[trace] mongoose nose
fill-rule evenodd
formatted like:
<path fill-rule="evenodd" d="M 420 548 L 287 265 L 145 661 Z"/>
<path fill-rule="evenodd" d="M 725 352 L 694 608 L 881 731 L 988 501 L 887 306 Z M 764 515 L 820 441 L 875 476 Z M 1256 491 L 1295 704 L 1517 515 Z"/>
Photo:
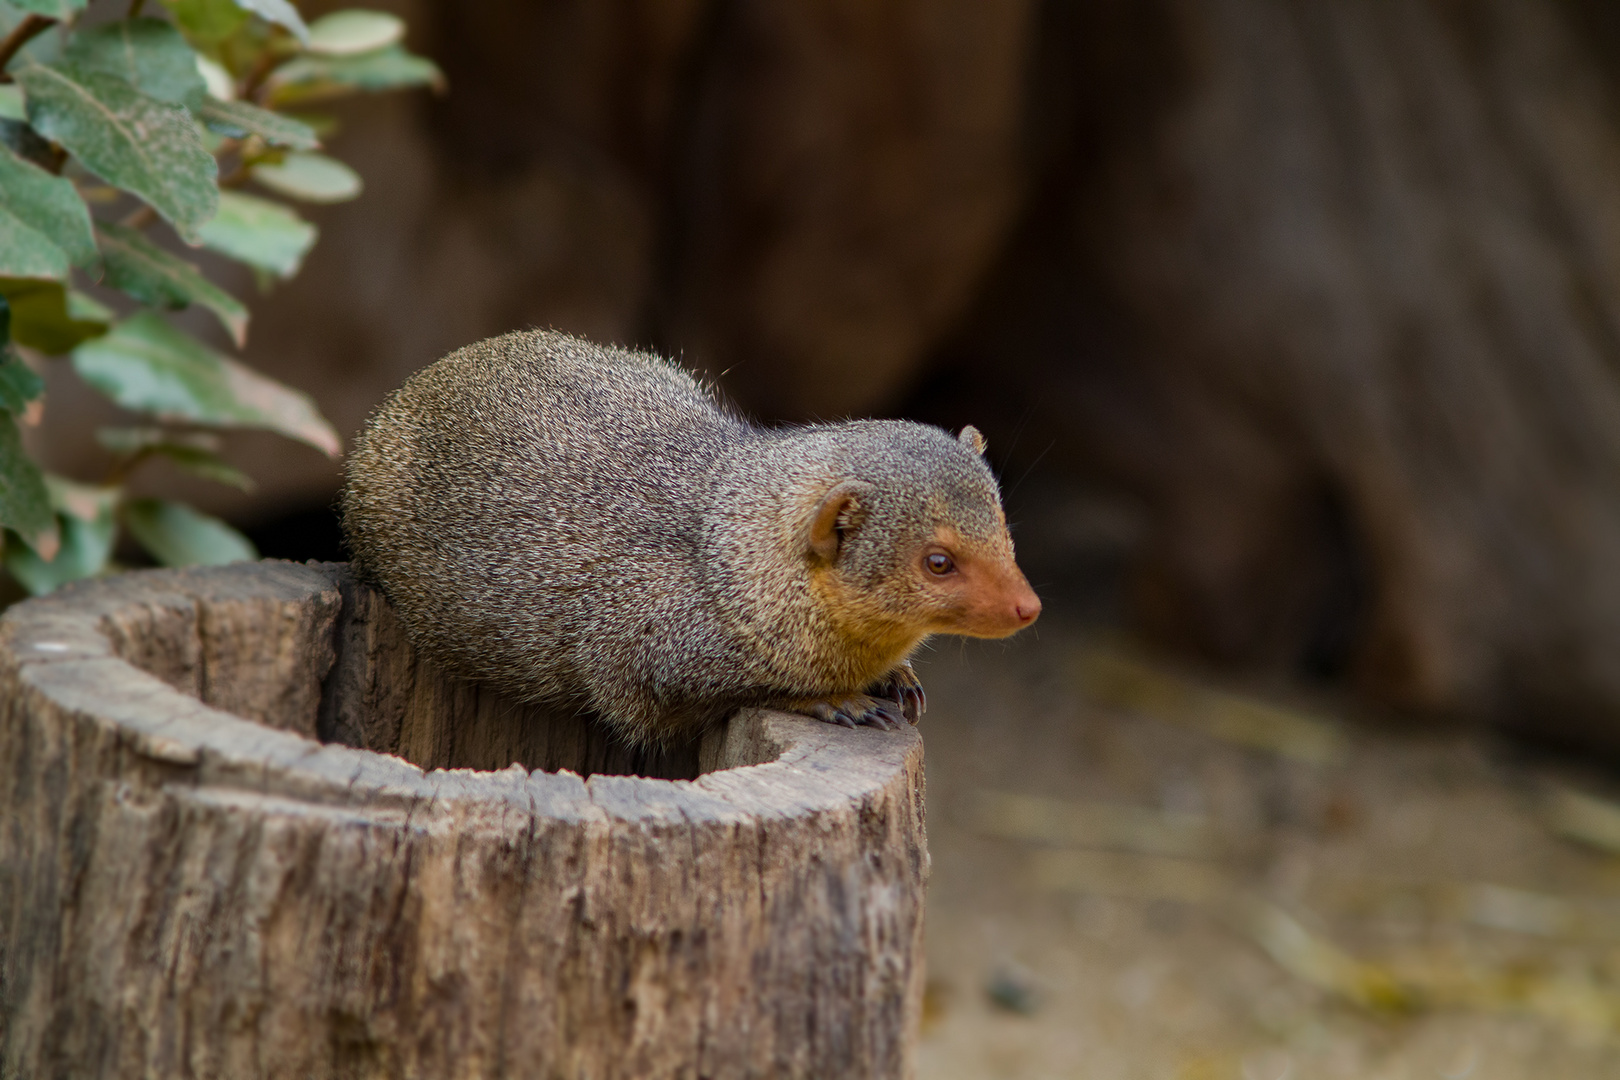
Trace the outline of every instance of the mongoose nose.
<path fill-rule="evenodd" d="M 1031 592 L 1027 596 L 1016 601 L 1014 608 L 1015 615 L 1020 625 L 1027 625 L 1035 620 L 1042 610 L 1041 600 Z"/>

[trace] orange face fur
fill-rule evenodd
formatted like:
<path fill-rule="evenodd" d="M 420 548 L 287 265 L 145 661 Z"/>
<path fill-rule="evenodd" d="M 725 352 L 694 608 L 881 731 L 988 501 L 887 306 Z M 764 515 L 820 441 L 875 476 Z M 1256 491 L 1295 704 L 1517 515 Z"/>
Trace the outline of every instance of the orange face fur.
<path fill-rule="evenodd" d="M 904 540 L 904 521 L 919 515 L 917 509 L 888 518 L 870 516 L 868 500 L 875 490 L 869 482 L 845 478 L 804 509 L 810 592 L 818 598 L 817 608 L 838 631 L 838 645 L 824 657 L 841 672 L 840 680 L 858 688 L 893 668 L 931 634 L 950 634 L 987 638 L 1004 638 L 1035 622 L 1042 606 L 1016 563 L 1001 508 L 992 503 L 976 508 L 967 496 L 967 511 L 942 500 L 920 510 L 936 522 L 920 540 Z M 948 523 L 949 519 L 971 517 L 994 514 L 970 533 Z"/>
<path fill-rule="evenodd" d="M 912 574 L 938 614 L 929 631 L 984 638 L 1003 638 L 1033 623 L 1041 611 L 1041 603 L 1014 560 L 1010 547 L 966 542 L 953 528 L 938 527 L 932 542 L 924 544 L 913 561 Z"/>

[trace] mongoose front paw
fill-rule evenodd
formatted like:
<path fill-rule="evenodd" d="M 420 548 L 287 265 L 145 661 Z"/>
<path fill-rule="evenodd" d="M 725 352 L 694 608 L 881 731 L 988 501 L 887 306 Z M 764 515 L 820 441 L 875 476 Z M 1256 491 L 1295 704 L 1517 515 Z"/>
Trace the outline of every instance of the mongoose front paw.
<path fill-rule="evenodd" d="M 897 729 L 904 718 L 901 707 L 897 701 L 864 694 L 853 694 L 816 699 L 807 699 L 787 703 L 786 707 L 824 722 L 838 724 L 852 729 L 864 725 L 887 731 Z"/>
<path fill-rule="evenodd" d="M 868 691 L 874 696 L 897 703 L 905 720 L 914 725 L 926 710 L 926 696 L 922 686 L 909 661 L 903 661 L 871 687 Z"/>

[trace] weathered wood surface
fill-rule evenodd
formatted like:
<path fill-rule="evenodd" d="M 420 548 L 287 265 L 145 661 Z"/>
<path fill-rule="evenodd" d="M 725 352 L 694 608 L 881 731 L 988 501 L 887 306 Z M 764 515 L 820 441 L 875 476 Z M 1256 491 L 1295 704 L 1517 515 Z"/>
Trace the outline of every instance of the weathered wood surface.
<path fill-rule="evenodd" d="M 498 771 L 424 770 L 402 758 L 315 739 L 316 734 L 425 756 L 428 765 L 529 754 L 554 767 L 593 753 L 591 735 L 561 725 L 553 741 L 526 729 L 549 718 L 443 682 L 398 639 L 386 609 L 337 566 L 264 563 L 206 570 L 145 572 L 78 586 L 14 608 L 0 622 L 0 1074 L 9 1077 L 691 1077 L 908 1075 L 920 1006 L 922 886 L 926 874 L 920 741 L 915 732 L 848 731 L 782 714 L 745 712 L 695 750 L 708 770 L 691 781 L 529 770 L 522 762 Z M 471 716 L 474 739 L 442 721 Z"/>

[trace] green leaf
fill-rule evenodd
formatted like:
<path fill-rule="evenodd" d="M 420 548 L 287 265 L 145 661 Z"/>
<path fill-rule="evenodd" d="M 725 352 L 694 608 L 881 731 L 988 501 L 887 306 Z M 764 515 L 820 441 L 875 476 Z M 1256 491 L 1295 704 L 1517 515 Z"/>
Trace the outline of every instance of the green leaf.
<path fill-rule="evenodd" d="M 336 433 L 308 397 L 215 352 L 173 327 L 154 312 L 144 311 L 121 323 L 110 334 L 85 344 L 74 352 L 73 364 L 80 377 L 124 408 L 155 414 L 160 418 L 189 421 L 224 427 L 264 428 L 301 441 L 335 457 L 342 447 Z"/>
<path fill-rule="evenodd" d="M 151 454 L 163 456 L 180 468 L 195 475 L 249 492 L 256 486 L 251 478 L 222 459 L 217 452 L 220 440 L 209 432 L 178 433 L 159 428 L 100 428 L 96 433 L 96 440 L 109 451 L 124 455 Z"/>
<path fill-rule="evenodd" d="M 12 340 L 53 355 L 67 352 L 83 341 L 105 333 L 111 320 L 111 312 L 90 298 L 67 289 L 57 282 L 0 278 L 0 295 L 5 295 L 11 310 L 11 330 Z"/>
<path fill-rule="evenodd" d="M 213 312 L 240 348 L 245 342 L 249 314 L 243 304 L 204 277 L 194 265 L 162 249 L 137 230 L 108 223 L 100 226 L 98 236 L 106 264 L 106 283 L 150 305 L 179 308 L 195 302 Z"/>
<path fill-rule="evenodd" d="M 330 57 L 309 55 L 298 56 L 277 68 L 268 81 L 271 102 L 281 104 L 331 96 L 357 90 L 376 91 L 426 85 L 442 90 L 445 84 L 443 74 L 433 62 L 410 53 L 397 44 L 355 56 Z"/>
<path fill-rule="evenodd" d="M 196 57 L 196 67 L 206 87 L 207 94 L 217 100 L 226 101 L 234 99 L 236 86 L 234 78 L 228 69 L 209 57 L 199 53 Z M 193 115 L 198 114 L 198 106 L 192 106 Z"/>
<path fill-rule="evenodd" d="M 44 554 L 55 555 L 60 539 L 41 471 L 24 451 L 15 418 L 0 414 L 0 524 L 13 530 L 31 548 Z M 10 555 L 13 549 L 8 547 L 6 554 Z"/>
<path fill-rule="evenodd" d="M 114 320 L 116 314 L 113 310 L 86 294 L 71 289 L 66 292 L 66 306 L 69 317 L 76 320 L 95 322 L 108 325 Z"/>
<path fill-rule="evenodd" d="M 144 17 L 117 21 L 75 33 L 63 53 L 59 68 L 71 68 L 81 72 L 98 72 L 119 78 L 152 98 L 192 108 L 200 104 L 207 87 L 196 64 L 196 55 L 175 27 L 162 19 Z"/>
<path fill-rule="evenodd" d="M 205 47 L 214 47 L 234 35 L 250 17 L 232 0 L 164 0 L 165 5 L 189 39 Z"/>
<path fill-rule="evenodd" d="M 308 125 L 318 138 L 324 140 L 332 138 L 341 129 L 341 124 L 337 117 L 329 113 L 316 113 L 308 112 L 292 113 L 277 113 Z"/>
<path fill-rule="evenodd" d="M 357 9 L 349 9 L 330 13 L 317 19 L 309 28 L 310 34 L 307 49 L 311 53 L 329 56 L 345 56 L 367 53 L 399 42 L 403 39 L 406 28 L 404 21 L 397 16 L 383 12 Z"/>
<path fill-rule="evenodd" d="M 204 124 L 198 124 L 198 130 L 199 136 L 205 149 L 212 155 L 218 157 L 227 137 L 219 134 Z"/>
<path fill-rule="evenodd" d="M 29 64 L 14 76 L 26 92 L 29 123 L 42 135 L 57 142 L 74 154 L 85 167 L 114 185 L 138 195 L 173 224 L 185 239 L 194 238 L 196 228 L 217 210 L 217 163 L 203 147 L 198 129 L 185 108 L 152 98 L 123 80 L 107 74 Z"/>
<path fill-rule="evenodd" d="M 220 212 L 200 229 L 199 234 L 204 246 L 254 267 L 271 272 L 285 279 L 296 274 L 305 255 L 316 240 L 317 229 L 280 204 L 231 192 L 221 192 Z"/>
<path fill-rule="evenodd" d="M 165 566 L 214 565 L 258 559 L 258 552 L 247 538 L 221 520 L 201 513 L 184 504 L 156 499 L 138 499 L 129 503 L 125 511 L 125 523 L 139 544 Z"/>
<path fill-rule="evenodd" d="M 2 560 L 6 570 L 32 595 L 43 595 L 69 582 L 99 575 L 107 568 L 116 531 L 116 522 L 110 516 L 105 529 L 64 515 L 53 515 L 58 543 L 53 550 L 55 558 L 47 561 L 30 548 L 7 544 Z"/>
<path fill-rule="evenodd" d="M 245 11 L 258 15 L 266 21 L 282 26 L 289 31 L 304 45 L 308 45 L 310 33 L 309 29 L 295 7 L 287 0 L 235 0 L 236 4 Z"/>
<path fill-rule="evenodd" d="M 252 478 L 217 455 L 209 451 L 171 444 L 165 444 L 155 448 L 154 452 L 168 459 L 177 467 L 196 476 L 232 487 L 244 492 L 252 492 L 256 486 Z"/>
<path fill-rule="evenodd" d="M 281 163 L 256 165 L 252 171 L 252 178 L 261 185 L 287 197 L 314 203 L 335 203 L 353 199 L 361 193 L 363 182 L 356 172 L 340 161 L 322 154 L 305 152 L 293 152 L 285 155 Z"/>
<path fill-rule="evenodd" d="M 96 441 L 104 448 L 116 454 L 132 454 L 168 443 L 216 452 L 221 444 L 220 436 L 211 432 L 179 432 L 159 427 L 136 426 L 132 427 L 99 427 L 95 434 Z"/>
<path fill-rule="evenodd" d="M 0 205 L 47 237 L 68 255 L 73 265 L 83 267 L 95 263 L 98 257 L 88 209 L 71 181 L 51 174 L 17 156 L 8 149 L 0 148 Z M 1 269 L 0 274 L 11 276 L 29 276 Z M 0 242 L 0 253 L 6 251 L 5 244 Z M 0 262 L 7 261 L 1 253 Z"/>
<path fill-rule="evenodd" d="M 0 119 L 19 121 L 25 121 L 26 117 L 24 101 L 20 88 L 13 84 L 11 85 L 0 85 Z"/>
<path fill-rule="evenodd" d="M 22 415 L 29 405 L 43 394 L 44 381 L 7 346 L 0 350 L 0 411 L 13 415 Z"/>
<path fill-rule="evenodd" d="M 196 115 L 213 131 L 235 138 L 257 135 L 269 144 L 299 149 L 312 149 L 320 144 L 315 130 L 295 119 L 240 101 L 223 101 L 211 97 L 204 100 Z"/>
<path fill-rule="evenodd" d="M 85 8 L 88 0 L 7 0 L 10 6 L 28 13 L 41 15 L 62 20 L 70 19 L 74 13 Z"/>
<path fill-rule="evenodd" d="M 113 514 L 123 495 L 122 489 L 78 482 L 53 474 L 46 474 L 45 481 L 52 509 L 65 517 L 93 524 L 104 522 Z"/>
<path fill-rule="evenodd" d="M 40 595 L 68 582 L 98 575 L 107 570 L 116 534 L 116 507 L 122 495 L 121 489 L 84 485 L 56 476 L 45 476 L 44 481 L 60 536 L 60 547 L 49 560 L 43 554 L 7 546 L 4 558 L 6 569 L 33 594 Z"/>
<path fill-rule="evenodd" d="M 69 273 L 70 263 L 68 254 L 48 237 L 31 226 L 0 204 L 0 274 L 8 277 L 65 280 Z"/>

